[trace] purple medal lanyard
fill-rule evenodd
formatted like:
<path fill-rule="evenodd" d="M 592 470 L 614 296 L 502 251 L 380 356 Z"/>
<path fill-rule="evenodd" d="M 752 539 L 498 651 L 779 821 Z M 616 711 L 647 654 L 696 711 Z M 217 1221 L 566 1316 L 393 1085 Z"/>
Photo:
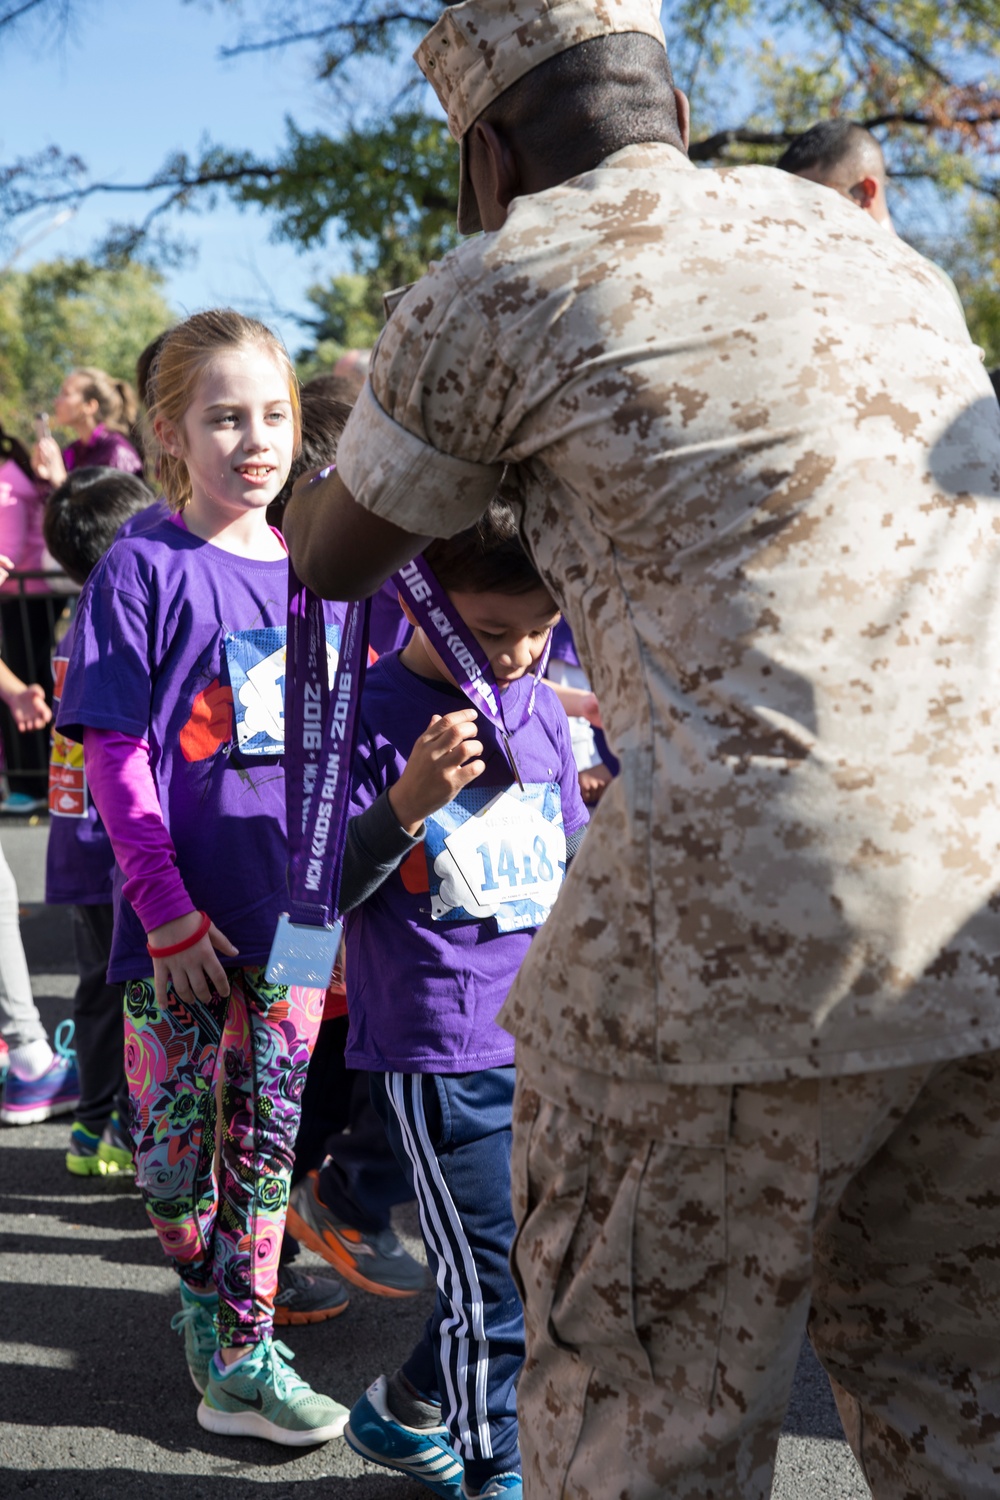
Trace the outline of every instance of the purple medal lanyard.
<path fill-rule="evenodd" d="M 551 648 L 551 630 L 541 657 L 535 667 L 530 693 L 522 705 L 516 721 L 508 723 L 504 709 L 503 698 L 486 655 L 457 613 L 425 559 L 420 555 L 394 574 L 392 581 L 407 602 L 417 621 L 471 703 L 491 723 L 500 741 L 519 787 L 523 792 L 524 786 L 509 739 L 530 717 L 534 709 L 539 679 L 544 676 Z"/>
<path fill-rule="evenodd" d="M 290 562 L 285 691 L 286 800 L 289 849 L 289 911 L 280 915 L 266 972 L 268 982 L 327 988 L 340 946 L 341 924 L 336 921 L 350 793 L 351 768 L 358 735 L 361 692 L 367 664 L 371 600 L 349 605 L 333 687 L 328 684 L 324 614 L 319 598 L 298 580 Z M 535 669 L 530 693 L 521 705 L 516 722 L 507 722 L 502 695 L 484 651 L 469 633 L 423 557 L 416 558 L 394 575 L 393 581 L 467 698 L 495 729 L 520 790 L 525 789 L 509 739 L 530 718 L 549 657 L 551 632 Z"/>
<path fill-rule="evenodd" d="M 327 988 L 339 949 L 341 924 L 336 922 L 351 783 L 351 769 L 358 732 L 361 689 L 367 664 L 370 600 L 349 605 L 333 686 L 329 686 L 324 612 L 320 599 L 298 580 L 290 563 L 285 690 L 285 729 L 286 804 L 289 850 L 289 911 L 280 915 L 266 971 L 268 982 Z"/>

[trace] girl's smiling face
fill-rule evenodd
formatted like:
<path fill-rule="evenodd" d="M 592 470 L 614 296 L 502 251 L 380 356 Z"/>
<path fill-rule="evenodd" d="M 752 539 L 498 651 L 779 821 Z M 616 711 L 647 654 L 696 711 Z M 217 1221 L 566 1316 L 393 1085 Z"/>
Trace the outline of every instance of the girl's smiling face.
<path fill-rule="evenodd" d="M 218 520 L 235 520 L 249 512 L 263 510 L 279 492 L 287 477 L 295 450 L 294 412 L 286 375 L 267 350 L 250 344 L 215 354 L 202 368 L 191 400 L 179 425 L 164 421 L 158 434 L 168 452 L 182 458 L 190 476 L 192 495 L 190 505 L 193 515 Z"/>

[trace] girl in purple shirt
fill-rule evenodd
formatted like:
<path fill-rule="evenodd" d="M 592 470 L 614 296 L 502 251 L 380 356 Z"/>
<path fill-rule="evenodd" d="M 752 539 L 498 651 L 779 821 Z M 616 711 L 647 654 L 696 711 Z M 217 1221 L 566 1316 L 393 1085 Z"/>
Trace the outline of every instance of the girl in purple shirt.
<path fill-rule="evenodd" d="M 286 352 L 266 328 L 229 310 L 197 314 L 169 332 L 151 375 L 150 418 L 171 516 L 116 542 L 94 570 L 81 599 L 59 728 L 84 742 L 86 777 L 117 856 L 116 913 L 109 978 L 124 983 L 126 1062 L 137 1177 L 154 1228 L 181 1278 L 181 1327 L 193 1383 L 203 1395 L 197 1420 L 211 1431 L 261 1436 L 300 1447 L 340 1434 L 348 1413 L 337 1403 L 312 1391 L 282 1358 L 272 1332 L 278 1264 L 302 1088 L 322 1011 L 323 993 L 268 984 L 263 970 L 285 890 L 287 854 L 282 760 L 284 648 L 288 572 L 284 545 L 266 521 L 266 507 L 284 484 L 300 434 L 299 393 Z M 216 1089 L 223 1115 L 216 1173 Z"/>
<path fill-rule="evenodd" d="M 141 475 L 143 467 L 142 458 L 128 435 L 136 420 L 137 408 L 135 393 L 127 382 L 115 380 L 104 371 L 91 367 L 80 367 L 66 376 L 53 405 L 53 414 L 57 423 L 76 432 L 76 438 L 62 453 L 52 436 L 40 437 L 32 457 L 34 471 L 42 481 L 56 487 L 65 480 L 67 472 L 75 468 L 101 466 Z"/>

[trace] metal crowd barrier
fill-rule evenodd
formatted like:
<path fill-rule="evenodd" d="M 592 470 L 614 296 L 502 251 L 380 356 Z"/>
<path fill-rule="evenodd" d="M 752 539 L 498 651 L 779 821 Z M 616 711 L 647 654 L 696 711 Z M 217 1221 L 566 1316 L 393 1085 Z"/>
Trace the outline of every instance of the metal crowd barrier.
<path fill-rule="evenodd" d="M 41 683 L 51 706 L 52 681 L 51 662 L 52 648 L 65 626 L 62 617 L 79 591 L 79 587 L 60 571 L 32 570 L 13 570 L 0 597 L 0 658 L 25 683 Z M 11 786 L 36 798 L 47 798 L 49 731 L 19 733 L 5 704 L 0 703 L 0 733 L 2 737 L 4 772 Z M 37 593 L 27 587 L 45 582 L 45 590 Z"/>

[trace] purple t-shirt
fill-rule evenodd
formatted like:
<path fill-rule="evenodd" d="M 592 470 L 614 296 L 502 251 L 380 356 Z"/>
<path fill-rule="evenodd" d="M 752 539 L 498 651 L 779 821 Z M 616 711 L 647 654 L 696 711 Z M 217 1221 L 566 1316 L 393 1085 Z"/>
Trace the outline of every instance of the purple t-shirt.
<path fill-rule="evenodd" d="M 50 904 L 98 905 L 112 902 L 115 858 L 107 832 L 90 796 L 84 769 L 82 744 L 68 740 L 56 729 L 51 735 L 49 781 L 49 832 L 46 856 L 45 901 Z M 76 624 L 75 617 L 64 637 L 53 651 L 53 703 L 56 716 L 63 698 Z"/>
<path fill-rule="evenodd" d="M 178 868 L 195 908 L 204 909 L 237 947 L 241 966 L 266 962 L 279 912 L 287 907 L 283 735 L 284 649 L 288 570 L 286 561 L 251 561 L 204 542 L 170 519 L 146 532 L 117 540 L 94 571 L 82 603 L 57 727 L 72 738 L 81 738 L 83 726 L 122 732 L 149 741 L 151 768 L 164 820 L 176 850 Z M 116 870 L 116 919 L 109 978 L 118 982 L 151 972 L 143 925 L 121 893 L 122 875 Z M 337 644 L 345 606 L 326 606 Z"/>
<path fill-rule="evenodd" d="M 78 438 L 63 451 L 63 461 L 68 472 L 79 468 L 105 466 L 141 476 L 143 467 L 142 460 L 134 445 L 123 434 L 109 430 L 100 423 L 93 431 L 87 443 Z"/>
<path fill-rule="evenodd" d="M 559 888 L 566 838 L 584 828 L 588 817 L 580 796 L 566 716 L 554 695 L 540 687 L 533 716 L 511 738 L 525 790 L 523 800 L 488 724 L 482 728 L 486 771 L 452 803 L 427 820 L 426 838 L 369 899 L 346 916 L 346 972 L 350 1026 L 346 1055 L 349 1066 L 374 1071 L 455 1073 L 509 1065 L 514 1059 L 514 1041 L 495 1021 L 543 913 Z M 354 769 L 351 814 L 362 812 L 399 777 L 417 739 L 428 727 L 431 717 L 470 705 L 459 689 L 418 677 L 391 654 L 370 669 L 363 693 L 359 744 Z M 530 677 L 513 683 L 503 695 L 507 721 L 514 722 L 531 689 Z"/>

